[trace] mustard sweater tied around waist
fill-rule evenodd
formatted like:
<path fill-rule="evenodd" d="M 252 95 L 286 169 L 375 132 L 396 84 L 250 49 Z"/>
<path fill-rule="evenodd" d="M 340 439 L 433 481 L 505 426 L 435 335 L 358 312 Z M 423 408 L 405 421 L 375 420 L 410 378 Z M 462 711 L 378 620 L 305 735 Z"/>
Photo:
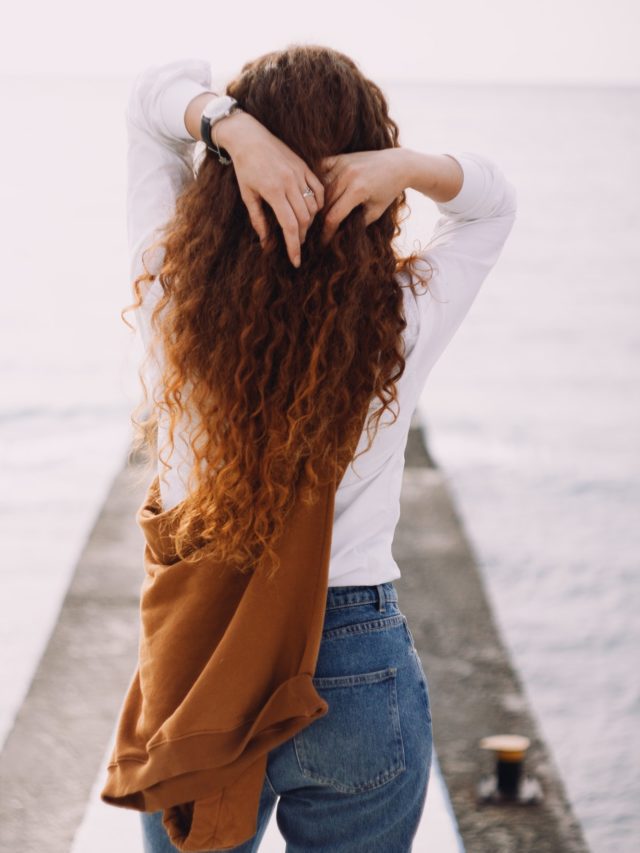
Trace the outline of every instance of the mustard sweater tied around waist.
<path fill-rule="evenodd" d="M 188 563 L 177 558 L 171 542 L 177 507 L 162 512 L 158 477 L 156 473 L 135 518 L 144 535 L 144 572 L 140 602 L 140 634 L 137 666 L 121 708 L 106 783 L 100 795 L 103 802 L 140 811 L 163 810 L 163 823 L 173 844 L 181 851 L 225 850 L 245 842 L 257 832 L 258 807 L 266 771 L 268 752 L 328 712 L 329 706 L 313 685 L 325 614 L 336 479 L 322 486 L 317 502 L 310 507 L 297 500 L 276 549 L 282 563 L 270 581 L 260 572 L 244 574 L 207 557 Z"/>

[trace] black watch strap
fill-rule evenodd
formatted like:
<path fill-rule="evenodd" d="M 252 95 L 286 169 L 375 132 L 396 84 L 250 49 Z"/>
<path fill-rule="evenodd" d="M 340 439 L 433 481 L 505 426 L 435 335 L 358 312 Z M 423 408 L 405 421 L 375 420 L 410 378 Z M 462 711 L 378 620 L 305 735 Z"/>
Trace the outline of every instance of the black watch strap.
<path fill-rule="evenodd" d="M 209 117 L 203 114 L 201 117 L 200 130 L 202 139 L 205 143 L 207 148 L 216 154 L 220 162 L 226 165 L 232 162 L 231 158 L 227 150 L 223 148 L 216 147 L 213 142 L 211 130 L 212 130 L 211 122 Z"/>

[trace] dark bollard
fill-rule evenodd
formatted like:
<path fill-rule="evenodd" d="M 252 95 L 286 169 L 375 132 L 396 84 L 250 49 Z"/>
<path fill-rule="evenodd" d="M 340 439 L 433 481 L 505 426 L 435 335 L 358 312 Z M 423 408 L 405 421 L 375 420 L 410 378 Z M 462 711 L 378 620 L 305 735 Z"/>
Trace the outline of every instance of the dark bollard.
<path fill-rule="evenodd" d="M 480 740 L 479 745 L 482 749 L 492 750 L 496 756 L 496 766 L 495 773 L 482 778 L 477 787 L 478 800 L 482 803 L 500 804 L 504 803 L 533 804 L 541 802 L 543 798 L 542 790 L 538 780 L 524 772 L 524 759 L 530 740 L 526 736 L 504 734 L 486 737 Z"/>

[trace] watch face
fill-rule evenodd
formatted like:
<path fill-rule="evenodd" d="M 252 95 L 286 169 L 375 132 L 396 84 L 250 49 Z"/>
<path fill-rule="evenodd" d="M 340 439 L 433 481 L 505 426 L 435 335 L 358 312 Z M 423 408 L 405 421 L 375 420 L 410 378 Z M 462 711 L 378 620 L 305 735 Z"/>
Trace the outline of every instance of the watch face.
<path fill-rule="evenodd" d="M 214 119 L 226 114 L 230 108 L 235 102 L 231 96 L 223 95 L 213 99 L 206 105 L 203 114 L 209 118 Z"/>

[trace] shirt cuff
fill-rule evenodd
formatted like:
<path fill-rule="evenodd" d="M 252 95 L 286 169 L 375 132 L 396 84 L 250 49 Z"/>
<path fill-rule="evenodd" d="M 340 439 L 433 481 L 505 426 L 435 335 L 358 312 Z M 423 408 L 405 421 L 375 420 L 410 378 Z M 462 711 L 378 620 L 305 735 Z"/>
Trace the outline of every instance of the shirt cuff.
<path fill-rule="evenodd" d="M 193 98 L 204 92 L 209 92 L 210 89 L 187 77 L 181 77 L 173 82 L 163 91 L 160 103 L 160 116 L 168 134 L 177 139 L 194 142 L 194 138 L 187 131 L 184 121 L 184 116 L 187 106 Z"/>
<path fill-rule="evenodd" d="M 489 185 L 489 177 L 483 164 L 470 152 L 445 152 L 458 162 L 463 171 L 463 184 L 456 196 L 445 202 L 437 203 L 437 208 L 444 214 L 459 214 L 468 213 L 483 200 Z"/>

